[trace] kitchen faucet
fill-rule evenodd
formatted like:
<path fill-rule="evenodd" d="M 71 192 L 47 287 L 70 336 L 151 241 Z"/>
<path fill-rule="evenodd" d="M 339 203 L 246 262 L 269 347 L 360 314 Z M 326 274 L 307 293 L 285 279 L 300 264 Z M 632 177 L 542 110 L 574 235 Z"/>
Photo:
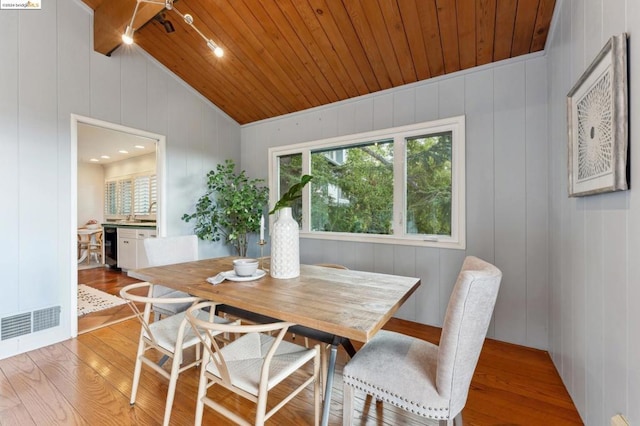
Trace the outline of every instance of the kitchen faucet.
<path fill-rule="evenodd" d="M 157 204 L 157 203 L 158 202 L 154 201 L 150 203 L 148 210 L 148 214 L 151 214 L 152 212 L 152 210 L 153 206 Z"/>

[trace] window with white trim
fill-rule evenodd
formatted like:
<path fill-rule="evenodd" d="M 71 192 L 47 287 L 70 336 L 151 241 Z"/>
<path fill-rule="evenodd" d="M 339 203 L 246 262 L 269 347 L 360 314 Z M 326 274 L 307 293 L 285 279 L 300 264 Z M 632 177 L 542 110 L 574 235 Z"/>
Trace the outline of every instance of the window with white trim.
<path fill-rule="evenodd" d="M 299 181 L 301 174 L 313 175 L 311 183 L 305 187 L 302 200 L 293 207 L 293 215 L 301 225 L 301 237 L 430 246 L 465 249 L 465 138 L 464 115 L 430 122 L 274 148 L 269 149 L 270 173 L 270 202 L 272 206 L 289 187 Z"/>
<path fill-rule="evenodd" d="M 104 191 L 105 203 L 104 201 L 105 217 L 109 219 L 114 219 L 125 218 L 130 215 L 141 216 L 155 216 L 156 212 L 157 193 L 156 182 L 156 174 L 141 174 L 132 176 L 123 176 L 105 181 Z"/>

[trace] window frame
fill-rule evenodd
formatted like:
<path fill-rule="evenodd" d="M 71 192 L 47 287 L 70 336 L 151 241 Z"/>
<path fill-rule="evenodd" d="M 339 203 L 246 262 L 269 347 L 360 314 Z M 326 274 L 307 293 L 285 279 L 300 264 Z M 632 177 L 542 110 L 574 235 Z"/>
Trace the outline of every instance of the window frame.
<path fill-rule="evenodd" d="M 465 130 L 465 115 L 385 129 L 323 139 L 295 144 L 269 148 L 269 171 L 270 205 L 274 206 L 279 198 L 279 157 L 299 153 L 302 157 L 302 174 L 311 174 L 311 152 L 334 147 L 346 147 L 383 139 L 393 139 L 394 149 L 394 176 L 392 234 L 388 235 L 378 234 L 363 234 L 342 232 L 314 231 L 310 229 L 309 215 L 311 210 L 310 189 L 311 185 L 307 185 L 303 190 L 302 203 L 302 219 L 300 237 L 305 238 L 431 247 L 454 249 L 466 249 L 466 216 L 465 147 L 466 143 Z M 452 157 L 451 162 L 452 174 L 451 227 L 451 236 L 416 234 L 407 234 L 405 225 L 406 199 L 406 138 L 452 131 Z M 271 215 L 269 219 L 272 225 L 276 215 Z"/>
<path fill-rule="evenodd" d="M 104 215 L 106 220 L 119 220 L 131 217 L 142 220 L 152 220 L 156 218 L 158 193 L 157 182 L 157 173 L 149 171 L 142 171 L 142 172 L 131 174 L 106 178 L 103 185 L 104 189 Z M 149 188 L 149 204 L 155 203 L 155 209 L 150 213 L 136 213 L 135 209 L 136 205 L 136 196 L 138 192 L 137 185 L 137 179 L 147 177 L 149 180 L 148 184 Z M 123 212 L 123 201 L 121 192 L 121 188 L 126 182 L 130 185 L 129 195 L 130 199 L 130 213 Z M 111 184 L 115 184 L 115 190 L 113 194 L 117 212 L 115 213 L 108 211 L 108 206 L 109 192 L 107 188 Z"/>

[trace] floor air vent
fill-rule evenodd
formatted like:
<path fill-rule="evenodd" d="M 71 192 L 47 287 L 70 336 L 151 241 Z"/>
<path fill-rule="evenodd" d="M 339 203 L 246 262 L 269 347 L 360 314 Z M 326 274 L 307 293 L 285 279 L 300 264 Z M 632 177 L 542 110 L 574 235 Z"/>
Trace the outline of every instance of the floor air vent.
<path fill-rule="evenodd" d="M 60 325 L 60 313 L 61 309 L 60 306 L 53 307 L 35 311 L 33 313 L 33 331 L 35 332 L 50 328 L 55 327 Z"/>
<path fill-rule="evenodd" d="M 20 314 L 9 317 L 2 318 L 0 325 L 1 325 L 1 340 L 5 340 L 27 334 L 31 333 L 31 313 L 23 313 L 25 314 Z"/>
<path fill-rule="evenodd" d="M 1 336 L 0 340 L 5 340 L 17 337 L 50 328 L 55 327 L 60 325 L 60 318 L 61 306 L 53 307 L 3 318 L 0 321 Z"/>

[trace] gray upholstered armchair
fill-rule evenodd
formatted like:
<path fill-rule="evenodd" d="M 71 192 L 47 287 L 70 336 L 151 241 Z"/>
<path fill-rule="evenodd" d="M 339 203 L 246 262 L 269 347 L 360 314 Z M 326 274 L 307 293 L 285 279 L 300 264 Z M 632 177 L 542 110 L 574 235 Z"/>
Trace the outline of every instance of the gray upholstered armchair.
<path fill-rule="evenodd" d="M 498 268 L 476 257 L 467 257 L 464 262 L 447 307 L 439 346 L 413 337 L 383 330 L 379 332 L 348 362 L 343 371 L 344 385 L 343 425 L 351 425 L 353 420 L 353 401 L 355 389 L 363 391 L 379 400 L 389 403 L 423 417 L 437 420 L 452 426 L 454 418 L 461 420 L 461 412 L 466 403 L 471 380 L 479 357 L 494 308 L 502 275 Z"/>

